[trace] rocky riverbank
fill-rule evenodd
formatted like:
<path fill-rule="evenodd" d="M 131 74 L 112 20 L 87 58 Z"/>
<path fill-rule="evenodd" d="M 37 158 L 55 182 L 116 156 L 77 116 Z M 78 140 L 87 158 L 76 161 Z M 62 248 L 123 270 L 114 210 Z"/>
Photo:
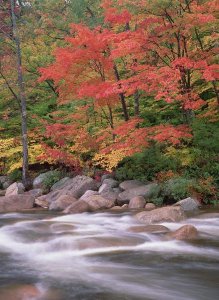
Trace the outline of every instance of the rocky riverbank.
<path fill-rule="evenodd" d="M 131 180 L 120 182 L 116 180 L 109 174 L 103 175 L 100 182 L 95 181 L 92 177 L 78 175 L 73 178 L 66 177 L 55 183 L 51 188 L 48 194 L 44 194 L 44 181 L 49 172 L 47 172 L 34 179 L 33 184 L 33 189 L 26 192 L 22 183 L 16 182 L 8 186 L 0 198 L 0 213 L 21 211 L 34 208 L 43 208 L 52 211 L 56 211 L 65 214 L 76 214 L 88 212 L 112 211 L 116 212 L 123 211 L 131 211 L 136 219 L 141 223 L 145 225 L 145 230 L 151 232 L 156 232 L 160 230 L 160 225 L 153 225 L 163 222 L 179 222 L 184 220 L 187 214 L 196 213 L 200 205 L 196 199 L 190 198 L 183 199 L 170 206 L 158 207 L 150 201 L 154 188 L 157 188 L 157 184 L 152 182 L 146 184 L 137 180 Z M 195 238 L 198 234 L 197 229 L 190 225 L 181 227 L 177 232 L 168 233 L 167 238 L 186 239 Z M 162 230 L 166 230 L 164 227 Z"/>

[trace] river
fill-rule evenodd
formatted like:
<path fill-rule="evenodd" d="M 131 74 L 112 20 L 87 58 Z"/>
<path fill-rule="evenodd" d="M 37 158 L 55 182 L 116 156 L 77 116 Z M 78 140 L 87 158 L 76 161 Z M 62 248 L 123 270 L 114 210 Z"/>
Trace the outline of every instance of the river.
<path fill-rule="evenodd" d="M 183 224 L 192 224 L 199 230 L 199 239 L 189 242 L 168 240 L 161 234 L 133 233 L 128 228 L 139 225 L 133 216 L 127 212 L 119 213 L 107 212 L 92 214 L 64 215 L 50 214 L 46 212 L 33 212 L 0 214 L 0 300 L 90 300 L 206 300 L 219 298 L 219 210 L 203 211 L 181 223 L 162 223 L 172 230 L 178 229 Z M 22 289 L 37 289 L 40 294 L 34 294 L 19 296 Z"/>

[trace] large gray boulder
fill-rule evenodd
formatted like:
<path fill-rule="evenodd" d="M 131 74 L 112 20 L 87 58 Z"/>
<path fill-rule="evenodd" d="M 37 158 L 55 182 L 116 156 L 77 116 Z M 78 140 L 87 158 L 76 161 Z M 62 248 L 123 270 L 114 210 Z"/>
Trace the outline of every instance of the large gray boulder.
<path fill-rule="evenodd" d="M 134 188 L 128 189 L 118 195 L 118 203 L 120 204 L 124 203 L 128 203 L 131 199 L 137 196 L 143 196 L 146 200 L 150 198 L 152 196 L 154 189 L 157 185 L 156 183 L 150 183 L 152 184 L 142 185 Z"/>
<path fill-rule="evenodd" d="M 34 197 L 30 195 L 20 194 L 22 195 L 15 195 L 0 197 L 0 213 L 20 211 L 25 209 L 29 209 L 33 208 L 34 204 Z"/>
<path fill-rule="evenodd" d="M 47 179 L 56 174 L 56 171 L 52 171 L 54 170 L 50 171 L 49 171 L 41 174 L 34 179 L 33 183 L 33 187 L 34 189 L 39 188 L 45 189 L 45 183 Z"/>
<path fill-rule="evenodd" d="M 143 199 L 145 198 L 141 196 L 137 196 L 133 198 L 132 198 L 129 203 L 129 206 L 127 206 L 131 209 L 140 209 L 145 207 L 146 203 L 145 199 Z"/>
<path fill-rule="evenodd" d="M 104 184 L 112 188 L 115 188 L 119 186 L 119 182 L 116 180 L 112 178 L 107 178 L 109 179 L 104 179 L 102 183 L 104 186 Z"/>
<path fill-rule="evenodd" d="M 98 191 L 101 196 L 107 199 L 109 199 L 115 202 L 117 200 L 119 193 L 120 192 L 116 191 L 118 190 L 111 187 L 106 184 L 103 184 L 99 189 L 99 191 Z"/>
<path fill-rule="evenodd" d="M 83 176 L 77 175 L 79 176 L 74 177 L 67 181 L 66 182 L 62 188 L 63 189 L 55 190 L 47 194 L 46 200 L 50 203 L 57 200 L 60 196 L 65 195 L 69 195 L 74 197 L 78 199 L 88 190 L 97 190 L 97 184 L 95 180 L 89 177 L 83 175 Z"/>
<path fill-rule="evenodd" d="M 113 174 L 103 174 L 101 177 L 101 183 L 106 179 L 108 179 L 113 178 Z"/>
<path fill-rule="evenodd" d="M 141 222 L 145 224 L 154 224 L 164 222 L 179 222 L 183 220 L 184 220 L 185 216 L 183 209 L 179 206 L 168 206 L 166 207 L 158 208 L 151 211 L 144 211 L 137 214 L 136 213 L 136 218 Z"/>
<path fill-rule="evenodd" d="M 69 206 L 64 210 L 64 213 L 69 214 L 74 214 L 86 212 L 90 212 L 90 207 L 88 203 L 87 203 L 83 200 L 79 200 L 75 202 Z"/>
<path fill-rule="evenodd" d="M 112 208 L 115 204 L 115 200 L 113 199 L 104 198 L 103 196 L 99 195 L 92 195 L 84 200 L 89 206 L 91 211 L 95 211 L 105 209 Z"/>
<path fill-rule="evenodd" d="M 77 199 L 72 196 L 68 195 L 64 195 L 60 196 L 57 200 L 52 202 L 49 207 L 49 210 L 62 211 L 77 201 L 78 201 Z"/>
<path fill-rule="evenodd" d="M 144 183 L 138 180 L 126 180 L 119 184 L 119 187 L 123 190 L 128 190 L 139 187 L 145 185 Z"/>
<path fill-rule="evenodd" d="M 187 198 L 182 200 L 181 200 L 174 204 L 174 206 L 180 206 L 183 210 L 188 212 L 190 211 L 194 211 L 198 209 L 201 205 L 200 204 L 197 200 L 190 197 Z"/>
<path fill-rule="evenodd" d="M 87 190 L 80 198 L 80 200 L 85 200 L 89 197 L 94 195 L 98 195 L 98 192 L 96 191 L 91 190 Z"/>
<path fill-rule="evenodd" d="M 52 186 L 50 190 L 52 191 L 62 189 L 66 184 L 67 186 L 68 181 L 70 184 L 71 180 L 69 177 L 65 177 L 63 178 L 57 182 Z"/>
<path fill-rule="evenodd" d="M 24 185 L 22 183 L 18 182 L 18 183 L 16 182 L 12 184 L 6 189 L 5 197 L 6 196 L 14 195 L 23 194 L 25 190 L 25 189 Z"/>

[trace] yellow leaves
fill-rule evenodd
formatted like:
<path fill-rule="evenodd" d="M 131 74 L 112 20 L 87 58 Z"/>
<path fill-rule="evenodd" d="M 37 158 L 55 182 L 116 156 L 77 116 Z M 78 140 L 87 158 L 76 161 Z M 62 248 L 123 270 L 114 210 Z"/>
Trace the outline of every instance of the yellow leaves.
<path fill-rule="evenodd" d="M 93 161 L 94 161 L 94 165 L 99 165 L 104 169 L 108 171 L 112 171 L 125 156 L 126 158 L 126 153 L 125 149 L 117 149 L 119 150 L 114 150 L 107 154 L 98 154 L 100 153 L 95 154 Z"/>
<path fill-rule="evenodd" d="M 171 146 L 167 148 L 167 153 L 166 151 L 165 156 L 178 158 L 180 161 L 182 166 L 190 166 L 194 159 L 194 155 L 195 154 L 191 153 L 191 149 L 187 148 L 185 148 L 177 149 L 172 146 Z"/>
<path fill-rule="evenodd" d="M 16 139 L 12 138 L 8 138 L 10 139 L 0 139 L 0 161 L 1 166 L 5 166 L 3 172 L 7 172 L 9 173 L 13 171 L 22 167 L 22 147 L 21 142 Z M 34 141 L 30 141 L 29 152 L 29 163 L 32 164 L 38 162 L 38 156 L 42 154 L 43 150 L 41 145 L 33 142 Z"/>

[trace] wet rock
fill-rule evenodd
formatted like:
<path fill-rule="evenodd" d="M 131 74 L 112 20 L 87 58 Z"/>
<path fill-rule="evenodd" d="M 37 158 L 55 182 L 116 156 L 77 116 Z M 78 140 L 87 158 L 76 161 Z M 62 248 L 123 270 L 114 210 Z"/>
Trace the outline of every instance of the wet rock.
<path fill-rule="evenodd" d="M 89 206 L 92 212 L 93 211 L 99 211 L 97 210 L 112 208 L 114 206 L 115 202 L 115 200 L 106 198 L 102 197 L 104 196 L 98 195 L 92 195 L 84 200 Z"/>
<path fill-rule="evenodd" d="M 52 191 L 61 189 L 69 182 L 70 182 L 71 179 L 69 177 L 65 177 L 63 178 L 57 182 L 52 186 L 50 190 Z"/>
<path fill-rule="evenodd" d="M 109 179 L 104 179 L 102 183 L 104 185 L 105 184 L 110 187 L 113 188 L 115 188 L 119 186 L 119 182 L 112 178 L 107 178 Z"/>
<path fill-rule="evenodd" d="M 124 182 L 120 183 L 119 187 L 123 190 L 127 190 L 139 187 L 145 185 L 145 184 L 137 180 L 125 180 L 127 181 L 122 181 Z"/>
<path fill-rule="evenodd" d="M 151 224 L 165 222 L 177 222 L 182 221 L 185 217 L 185 215 L 183 209 L 179 206 L 167 206 L 169 207 L 164 207 L 155 209 L 151 211 L 144 211 L 137 214 L 136 213 L 136 218 L 141 222 L 147 224 Z"/>
<path fill-rule="evenodd" d="M 145 197 L 139 196 L 135 196 L 137 197 L 132 198 L 129 203 L 128 207 L 131 209 L 138 209 L 146 207 L 145 206 L 146 202 L 144 198 Z"/>
<path fill-rule="evenodd" d="M 26 195 L 22 194 L 23 195 L 13 195 L 0 197 L 0 212 L 11 212 L 20 211 L 25 209 L 29 209 L 33 208 L 34 202 L 34 197 L 30 195 Z"/>
<path fill-rule="evenodd" d="M 147 233 L 160 234 L 168 233 L 170 230 L 166 227 L 162 225 L 148 225 L 146 226 L 134 226 L 129 228 L 128 231 L 136 233 L 142 233 L 140 232 L 145 233 L 143 232 Z"/>
<path fill-rule="evenodd" d="M 90 212 L 90 210 L 91 210 L 89 205 L 83 200 L 79 200 L 75 202 L 69 206 L 64 210 L 64 213 L 69 214 L 74 214 L 86 212 Z"/>
<path fill-rule="evenodd" d="M 174 206 L 181 206 L 183 210 L 189 212 L 187 211 L 192 211 L 196 210 L 201 206 L 199 202 L 197 200 L 190 197 L 187 198 L 182 200 L 181 200 L 174 204 Z"/>
<path fill-rule="evenodd" d="M 54 289 L 52 290 L 48 290 L 44 288 L 35 286 L 36 285 L 31 285 L 25 284 L 27 285 L 13 285 L 7 286 L 4 288 L 0 290 L 0 300 L 60 300 L 61 298 L 60 292 Z"/>
<path fill-rule="evenodd" d="M 61 196 L 57 199 L 58 200 L 52 202 L 49 207 L 49 210 L 61 211 L 65 209 L 77 201 L 78 201 L 77 199 L 72 196 L 68 195 L 63 195 Z"/>
<path fill-rule="evenodd" d="M 23 285 L 19 286 L 10 286 L 6 289 L 4 289 L 1 291 L 0 300 L 22 300 L 41 299 L 41 293 L 39 289 L 36 286 L 32 285 Z"/>
<path fill-rule="evenodd" d="M 154 183 L 150 183 L 152 184 L 142 185 L 135 188 L 128 189 L 118 195 L 118 203 L 120 204 L 124 203 L 128 203 L 130 200 L 131 199 L 137 196 L 142 196 L 147 200 L 152 194 L 154 190 L 154 188 L 158 185 Z"/>
<path fill-rule="evenodd" d="M 153 203 L 147 203 L 145 206 L 145 210 L 150 211 L 154 209 L 156 209 L 156 205 Z"/>
<path fill-rule="evenodd" d="M 184 225 L 177 230 L 173 232 L 168 233 L 166 236 L 169 238 L 171 238 L 179 240 L 187 240 L 194 239 L 198 237 L 198 233 L 197 228 L 191 225 Z"/>
<path fill-rule="evenodd" d="M 6 196 L 14 195 L 23 194 L 25 190 L 25 189 L 24 185 L 22 183 L 18 182 L 18 183 L 16 182 L 12 184 L 6 189 L 5 197 Z"/>
<path fill-rule="evenodd" d="M 49 203 L 47 199 L 47 195 L 43 195 L 35 199 L 34 204 L 37 206 L 39 206 L 43 208 L 47 208 L 49 207 Z"/>
<path fill-rule="evenodd" d="M 120 206 L 114 206 L 110 209 L 113 210 L 121 210 L 123 208 Z"/>

